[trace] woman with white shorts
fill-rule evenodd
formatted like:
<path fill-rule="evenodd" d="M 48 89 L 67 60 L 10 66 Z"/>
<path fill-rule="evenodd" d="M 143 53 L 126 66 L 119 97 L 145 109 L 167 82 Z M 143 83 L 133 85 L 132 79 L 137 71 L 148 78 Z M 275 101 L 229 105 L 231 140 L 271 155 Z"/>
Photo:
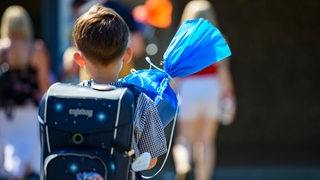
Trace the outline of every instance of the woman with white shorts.
<path fill-rule="evenodd" d="M 224 113 L 222 105 L 222 101 L 228 99 L 234 101 L 234 97 L 232 89 L 227 90 L 223 88 L 223 79 L 228 77 L 221 77 L 221 75 L 226 73 L 225 68 L 227 62 L 222 62 L 228 60 L 223 60 L 215 66 L 212 66 L 196 74 L 178 81 L 178 86 L 182 102 L 179 109 L 176 140 L 176 143 L 173 149 L 173 154 L 175 162 L 177 175 L 180 176 L 185 176 L 187 172 L 191 170 L 191 164 L 194 159 L 196 180 L 205 180 L 210 179 L 213 173 L 215 160 L 216 160 L 216 151 L 215 142 L 218 130 L 219 124 L 222 123 L 230 124 L 233 119 L 235 109 L 229 109 L 230 117 L 229 122 L 224 122 L 221 116 Z"/>
<path fill-rule="evenodd" d="M 232 81 L 227 58 L 216 63 L 197 73 L 185 78 L 177 80 L 178 88 L 182 102 L 180 106 L 178 117 L 176 140 L 173 149 L 173 154 L 176 171 L 177 179 L 185 179 L 187 174 L 192 169 L 191 164 L 194 163 L 194 171 L 195 179 L 200 180 L 208 180 L 212 178 L 213 174 L 216 157 L 216 147 L 215 143 L 219 125 L 221 123 L 228 124 L 232 123 L 235 113 L 235 101 Z M 192 0 L 186 6 L 181 17 L 182 23 L 186 20 L 198 18 L 204 18 L 208 20 L 217 27 L 217 23 L 213 8 L 209 2 L 205 0 Z"/>

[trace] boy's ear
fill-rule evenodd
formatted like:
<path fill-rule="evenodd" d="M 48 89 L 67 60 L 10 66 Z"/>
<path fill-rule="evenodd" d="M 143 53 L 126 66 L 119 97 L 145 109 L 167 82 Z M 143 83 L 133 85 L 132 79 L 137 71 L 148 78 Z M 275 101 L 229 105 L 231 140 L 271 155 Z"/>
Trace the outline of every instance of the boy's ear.
<path fill-rule="evenodd" d="M 129 47 L 128 47 L 125 52 L 123 60 L 123 63 L 126 64 L 130 62 L 133 56 L 133 49 Z"/>
<path fill-rule="evenodd" d="M 83 56 L 79 51 L 75 51 L 73 54 L 73 57 L 77 64 L 81 67 L 85 66 L 86 63 Z"/>

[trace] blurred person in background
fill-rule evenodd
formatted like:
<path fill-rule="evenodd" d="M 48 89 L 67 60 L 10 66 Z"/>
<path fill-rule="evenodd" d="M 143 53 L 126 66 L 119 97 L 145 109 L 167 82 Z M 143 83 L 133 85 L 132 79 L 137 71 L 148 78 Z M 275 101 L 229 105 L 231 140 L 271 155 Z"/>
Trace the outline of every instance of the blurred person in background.
<path fill-rule="evenodd" d="M 3 167 L 8 174 L 10 179 L 24 179 L 32 174 L 37 175 L 40 173 L 40 147 L 39 128 L 37 118 L 39 102 L 43 94 L 50 85 L 50 61 L 48 52 L 44 42 L 39 39 L 34 39 L 34 35 L 33 26 L 28 13 L 22 6 L 14 5 L 7 8 L 2 15 L 1 24 L 0 55 L 0 139 L 3 156 Z"/>
<path fill-rule="evenodd" d="M 86 4 L 88 0 L 72 0 L 70 4 L 70 9 L 71 13 L 69 18 L 68 21 L 68 28 L 69 47 L 65 49 L 63 53 L 62 60 L 61 71 L 60 69 L 58 80 L 64 83 L 79 83 L 80 81 L 80 77 L 82 76 L 86 76 L 85 72 L 82 69 L 80 75 L 80 68 L 76 63 L 73 58 L 73 53 L 76 49 L 74 45 L 73 39 L 72 36 L 72 32 L 74 25 L 75 21 L 82 13 L 82 9 L 85 4 L 86 6 Z"/>
<path fill-rule="evenodd" d="M 176 171 L 176 179 L 185 179 L 188 172 L 190 172 L 194 162 L 194 175 L 196 180 L 208 180 L 212 178 L 216 159 L 216 140 L 219 124 L 222 123 L 226 125 L 232 123 L 235 113 L 235 99 L 233 85 L 228 63 L 229 59 L 224 59 L 188 77 L 178 80 L 178 88 L 182 102 L 178 118 L 176 140 L 173 149 L 173 154 Z M 192 19 L 200 18 L 204 18 L 208 20 L 217 28 L 217 23 L 216 16 L 213 8 L 209 2 L 205 0 L 192 0 L 185 7 L 182 15 L 181 22 Z"/>
<path fill-rule="evenodd" d="M 74 46 L 72 35 L 72 31 L 74 26 L 75 21 L 80 15 L 80 11 L 83 5 L 85 5 L 87 2 L 87 0 L 72 0 L 70 3 L 70 12 L 71 12 L 69 17 L 68 18 L 68 34 L 69 46 Z"/>
<path fill-rule="evenodd" d="M 171 26 L 172 20 L 172 14 L 173 8 L 171 0 L 145 0 L 143 4 L 135 6 L 132 10 L 133 17 L 140 23 L 143 24 L 143 30 L 144 36 L 146 43 L 146 55 L 151 56 L 158 54 L 160 47 L 161 43 L 165 43 L 159 39 L 159 31 L 167 28 Z M 162 31 L 166 33 L 165 37 L 167 37 L 169 32 Z"/>
<path fill-rule="evenodd" d="M 71 46 L 64 51 L 62 62 L 62 71 L 60 75 L 60 81 L 64 83 L 67 83 L 76 84 L 80 83 L 80 75 L 79 77 L 80 68 L 75 61 L 73 57 L 74 50 L 75 52 L 77 47 Z"/>

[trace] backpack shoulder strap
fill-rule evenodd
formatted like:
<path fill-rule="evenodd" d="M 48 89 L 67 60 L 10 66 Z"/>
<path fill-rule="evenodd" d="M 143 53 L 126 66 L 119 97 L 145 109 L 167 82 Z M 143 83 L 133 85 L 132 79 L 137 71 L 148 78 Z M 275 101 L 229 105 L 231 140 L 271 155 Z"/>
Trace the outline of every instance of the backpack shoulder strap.
<path fill-rule="evenodd" d="M 134 100 L 135 108 L 138 100 L 138 98 L 142 92 L 139 88 L 138 90 L 138 87 L 132 84 L 127 84 L 126 87 L 131 90 L 134 96 Z"/>

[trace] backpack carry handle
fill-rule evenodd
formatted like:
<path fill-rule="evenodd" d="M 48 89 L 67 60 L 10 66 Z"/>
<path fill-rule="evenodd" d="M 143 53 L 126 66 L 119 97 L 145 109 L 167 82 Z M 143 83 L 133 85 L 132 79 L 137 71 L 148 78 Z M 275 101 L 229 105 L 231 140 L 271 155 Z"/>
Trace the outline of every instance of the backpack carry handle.
<path fill-rule="evenodd" d="M 91 88 L 96 90 L 103 91 L 107 91 L 114 90 L 117 88 L 114 86 L 106 84 L 102 84 L 92 83 L 91 86 Z"/>

